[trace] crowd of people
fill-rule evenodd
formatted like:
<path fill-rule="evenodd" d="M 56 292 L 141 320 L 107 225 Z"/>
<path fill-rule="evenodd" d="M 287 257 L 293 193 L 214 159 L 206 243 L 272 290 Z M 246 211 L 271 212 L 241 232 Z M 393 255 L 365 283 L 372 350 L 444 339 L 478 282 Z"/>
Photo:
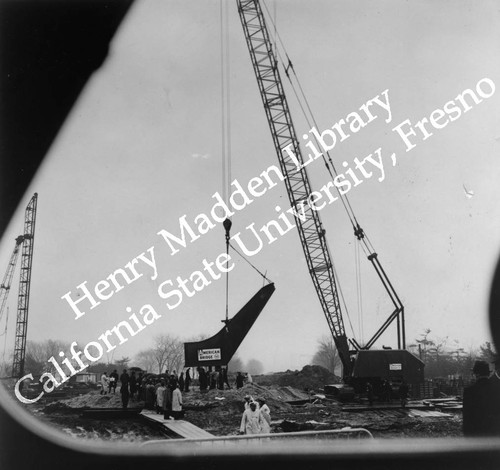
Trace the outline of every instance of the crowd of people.
<path fill-rule="evenodd" d="M 119 394 L 121 394 L 122 408 L 127 410 L 129 401 L 143 401 L 146 409 L 155 410 L 159 413 L 163 413 L 165 418 L 179 419 L 182 415 L 182 392 L 189 392 L 192 380 L 190 367 L 185 370 L 178 376 L 174 370 L 171 374 L 167 369 L 162 375 L 150 374 L 140 371 L 136 374 L 135 369 L 128 373 L 127 368 L 123 370 L 120 376 L 115 369 L 111 374 L 103 373 L 100 380 L 101 388 L 100 394 L 115 394 L 118 382 L 120 382 Z"/>
<path fill-rule="evenodd" d="M 184 415 L 182 394 L 189 392 L 192 385 L 191 367 L 177 375 L 175 370 L 171 372 L 167 369 L 163 374 L 150 374 L 139 371 L 131 370 L 130 374 L 125 368 L 119 376 L 116 368 L 111 374 L 103 373 L 101 377 L 101 394 L 115 394 L 119 382 L 120 384 L 119 392 L 121 395 L 122 407 L 125 411 L 128 407 L 129 401 L 143 401 L 145 409 L 154 411 L 158 414 L 163 414 L 165 419 L 181 419 Z M 250 396 L 246 395 L 240 429 L 240 434 L 262 434 L 269 433 L 271 420 L 269 407 L 262 398 L 255 400 Z M 216 389 L 220 390 L 231 389 L 228 377 L 228 371 L 226 366 L 218 366 L 214 367 L 198 367 L 195 371 L 200 392 Z M 240 389 L 246 383 L 252 383 L 251 375 L 238 372 L 235 379 L 235 388 Z"/>
<path fill-rule="evenodd" d="M 146 374 L 132 370 L 130 376 L 125 368 L 120 376 L 115 368 L 111 374 L 103 373 L 101 377 L 101 394 L 115 394 L 119 380 L 123 410 L 127 408 L 130 400 L 144 401 L 146 409 L 155 410 L 159 414 L 163 413 L 165 419 L 180 419 L 183 415 L 182 393 L 190 391 L 192 381 L 191 369 L 187 368 L 178 375 L 174 370 L 171 374 L 167 369 L 164 374 Z M 491 374 L 488 363 L 477 360 L 472 371 L 476 378 L 476 383 L 464 390 L 463 405 L 463 427 L 465 436 L 500 436 L 500 361 L 496 361 L 496 370 Z M 240 434 L 265 434 L 270 432 L 271 417 L 269 408 L 262 397 L 256 400 L 247 394 L 244 404 L 244 411 L 241 419 Z M 200 391 L 204 392 L 210 389 L 219 389 L 232 388 L 229 383 L 227 367 L 218 366 L 214 367 L 198 367 L 196 371 Z M 391 401 L 392 386 L 385 380 L 380 389 L 380 401 Z M 409 392 L 408 384 L 401 382 L 398 392 L 402 407 L 406 406 Z M 238 371 L 235 381 L 236 389 L 242 388 L 245 382 L 252 383 L 250 374 L 244 375 Z M 372 383 L 366 383 L 366 393 L 369 404 L 373 405 L 374 393 Z"/>

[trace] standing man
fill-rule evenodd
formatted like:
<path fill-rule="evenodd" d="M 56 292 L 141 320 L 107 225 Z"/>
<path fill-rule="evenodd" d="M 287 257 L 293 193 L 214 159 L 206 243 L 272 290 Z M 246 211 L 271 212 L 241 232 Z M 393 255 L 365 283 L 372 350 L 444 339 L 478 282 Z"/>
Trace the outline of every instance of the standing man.
<path fill-rule="evenodd" d="M 190 368 L 187 368 L 185 375 L 185 383 L 184 388 L 185 392 L 189 392 L 189 389 L 191 382 Z"/>
<path fill-rule="evenodd" d="M 228 377 L 228 369 L 227 365 L 222 367 L 223 385 L 222 389 L 223 387 L 224 389 L 224 384 L 227 385 L 228 388 L 231 389 L 231 385 L 229 384 Z"/>
<path fill-rule="evenodd" d="M 463 402 L 463 431 L 465 436 L 490 436 L 499 435 L 500 429 L 500 424 L 497 422 L 498 418 L 496 411 L 499 407 L 500 396 L 494 396 L 498 394 L 498 389 L 493 381 L 489 379 L 490 373 L 488 362 L 483 361 L 476 361 L 473 367 L 472 371 L 477 381 L 472 385 L 464 389 Z"/>
<path fill-rule="evenodd" d="M 169 379 L 169 380 L 166 385 L 166 390 L 164 396 L 163 408 L 164 410 L 164 419 L 169 419 L 172 415 L 172 408 L 173 392 L 175 388 L 175 385 L 172 380 Z"/>
<path fill-rule="evenodd" d="M 242 417 L 240 428 L 240 434 L 245 434 L 249 435 L 256 434 L 260 434 L 262 430 L 264 418 L 262 416 L 260 412 L 257 408 L 257 403 L 253 401 L 249 403 L 249 408 L 244 410 Z"/>
<path fill-rule="evenodd" d="M 135 371 L 132 371 L 130 376 L 129 379 L 129 387 L 131 399 L 133 400 L 135 399 L 135 395 L 137 391 L 137 379 L 135 375 Z"/>
<path fill-rule="evenodd" d="M 179 386 L 178 382 L 175 383 L 175 388 L 172 393 L 172 415 L 175 421 L 182 418 L 182 395 Z"/>
<path fill-rule="evenodd" d="M 207 390 L 208 382 L 208 377 L 206 372 L 204 368 L 202 367 L 198 367 L 199 383 L 200 388 L 200 392 L 203 392 Z"/>
<path fill-rule="evenodd" d="M 239 389 L 243 387 L 244 381 L 244 377 L 241 372 L 237 372 L 236 381 L 236 388 Z"/>
<path fill-rule="evenodd" d="M 257 401 L 259 405 L 259 409 L 261 414 L 263 418 L 261 425 L 261 432 L 262 434 L 266 434 L 271 432 L 271 422 L 270 409 L 266 403 L 264 398 L 258 398 Z"/>
<path fill-rule="evenodd" d="M 116 391 L 117 384 L 119 377 L 116 369 L 110 374 L 109 383 L 109 392 L 110 394 L 112 389 L 114 395 Z"/>
<path fill-rule="evenodd" d="M 100 395 L 107 394 L 108 382 L 108 378 L 106 372 L 104 372 L 101 377 L 101 388 Z"/>
<path fill-rule="evenodd" d="M 164 406 L 164 400 L 166 389 L 164 380 L 161 380 L 160 385 L 156 390 L 156 408 L 157 414 L 160 414 L 160 410 L 163 410 Z"/>
<path fill-rule="evenodd" d="M 181 392 L 184 391 L 185 384 L 184 373 L 185 372 L 181 372 L 181 373 L 178 380 L 179 384 L 179 389 L 180 387 Z"/>
<path fill-rule="evenodd" d="M 129 400 L 129 376 L 126 369 L 124 369 L 123 372 L 120 377 L 121 386 L 120 391 L 122 398 L 122 407 L 123 409 L 127 409 Z"/>

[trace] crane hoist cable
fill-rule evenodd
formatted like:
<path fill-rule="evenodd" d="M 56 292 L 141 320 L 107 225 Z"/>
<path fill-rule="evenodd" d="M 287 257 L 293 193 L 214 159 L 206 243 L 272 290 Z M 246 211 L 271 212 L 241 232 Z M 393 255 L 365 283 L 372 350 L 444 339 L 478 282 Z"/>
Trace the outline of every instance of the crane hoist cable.
<path fill-rule="evenodd" d="M 228 204 L 232 177 L 231 156 L 231 111 L 230 88 L 230 47 L 228 9 L 228 3 L 224 0 L 220 0 L 220 50 L 221 64 L 220 68 L 221 78 L 221 115 L 222 181 L 222 186 L 223 200 Z M 223 223 L 225 231 L 226 255 L 228 258 L 230 246 L 237 253 L 268 282 L 272 282 L 230 244 L 230 231 L 232 224 L 232 220 L 228 217 Z M 229 318 L 229 271 L 226 271 L 226 278 L 225 319 L 221 321 L 227 325 Z M 226 264 L 230 264 L 228 259 Z"/>
<path fill-rule="evenodd" d="M 266 11 L 275 29 L 275 37 L 277 38 L 286 58 L 286 61 L 277 48 L 278 44 L 276 43 L 277 54 L 283 67 L 293 92 L 300 107 L 303 115 L 309 127 L 318 127 L 313 113 L 294 68 L 292 61 L 289 57 L 281 37 L 278 32 L 265 2 L 263 2 Z M 359 225 L 356 218 L 348 198 L 346 194 L 341 194 L 339 188 L 336 187 L 337 192 L 354 229 Z M 325 166 L 332 179 L 334 178 L 331 168 L 337 177 L 338 173 L 328 151 L 327 153 L 328 159 L 326 159 L 324 153 L 322 156 Z M 292 72 L 300 92 L 298 93 L 291 76 L 290 69 Z M 318 145 L 317 139 L 315 139 Z"/>
<path fill-rule="evenodd" d="M 267 272 L 264 274 L 254 265 L 241 253 L 230 243 L 229 242 L 229 246 L 245 261 L 259 274 L 263 277 L 264 280 L 270 282 L 268 283 L 272 283 L 272 281 L 266 276 Z"/>
<path fill-rule="evenodd" d="M 394 319 L 397 319 L 398 329 L 398 347 L 400 347 L 402 337 L 402 346 L 405 347 L 404 319 L 404 307 L 399 298 L 378 259 L 378 257 L 371 242 L 361 227 L 356 217 L 347 195 L 341 195 L 338 187 L 337 191 L 342 204 L 354 230 L 354 233 L 367 257 L 371 262 L 394 305 L 395 309 L 387 321 L 377 332 L 367 344 L 368 349 Z M 317 129 L 318 127 L 315 118 L 291 61 L 281 38 L 275 26 L 277 41 L 274 46 L 279 51 L 272 53 L 279 58 L 307 123 L 311 127 L 311 121 Z M 332 179 L 338 174 L 330 154 L 327 150 L 322 156 L 325 166 Z M 265 1 L 262 1 L 268 17 L 273 24 L 273 20 Z M 278 41 L 286 57 L 286 62 L 283 58 L 278 48 Z M 292 78 L 296 81 L 301 95 L 296 90 Z M 315 137 L 318 147 L 319 143 Z M 348 315 L 347 308 L 345 313 Z M 262 11 L 262 20 L 264 15 Z"/>
<path fill-rule="evenodd" d="M 360 248 L 360 243 L 355 243 L 355 255 L 356 277 L 356 287 L 358 310 L 358 327 L 359 331 L 358 336 L 363 344 L 364 341 L 364 335 L 363 312 L 363 305 L 362 284 L 361 271 Z"/>
<path fill-rule="evenodd" d="M 221 85 L 221 148 L 222 170 L 222 186 L 223 200 L 228 204 L 231 180 L 231 152 L 230 97 L 230 71 L 229 36 L 229 24 L 227 8 L 227 2 L 220 0 L 220 63 Z M 227 218 L 223 223 L 225 231 L 226 253 L 226 268 L 229 261 L 229 249 L 230 231 L 232 224 L 231 219 Z M 229 320 L 229 271 L 226 271 L 225 300 L 225 319 L 221 321 L 227 325 Z"/>
<path fill-rule="evenodd" d="M 265 2 L 262 2 L 273 26 L 274 30 L 274 56 L 279 59 L 282 65 L 298 104 L 309 127 L 312 127 L 311 120 L 307 113 L 312 117 L 312 121 L 315 122 L 313 114 L 299 81 L 280 35 L 277 29 L 276 23 L 273 19 Z M 357 222 L 349 202 L 347 196 L 340 193 L 339 188 L 336 188 L 339 198 L 352 225 L 356 231 Z M 342 289 L 342 283 L 338 282 L 337 288 L 344 308 L 344 311 L 350 325 L 352 333 L 354 333 L 348 307 Z M 300 97 L 293 82 L 288 71 L 292 70 L 301 92 L 303 98 Z M 329 172 L 332 179 L 334 179 L 328 164 L 323 154 L 323 159 L 325 166 Z M 335 263 L 331 259 L 332 268 L 337 279 L 339 279 L 338 274 L 335 268 Z M 278 40 L 286 57 L 285 61 L 278 47 Z M 337 172 L 332 161 L 330 163 L 337 177 Z M 305 102 L 306 108 L 304 106 L 303 101 Z M 276 17 L 276 13 L 273 15 Z"/>
<path fill-rule="evenodd" d="M 227 9 L 227 2 L 220 0 L 220 63 L 221 85 L 221 147 L 222 169 L 222 186 L 223 198 L 226 203 L 228 202 L 228 197 L 231 180 L 231 140 L 230 95 L 230 61 L 229 38 L 229 23 Z"/>

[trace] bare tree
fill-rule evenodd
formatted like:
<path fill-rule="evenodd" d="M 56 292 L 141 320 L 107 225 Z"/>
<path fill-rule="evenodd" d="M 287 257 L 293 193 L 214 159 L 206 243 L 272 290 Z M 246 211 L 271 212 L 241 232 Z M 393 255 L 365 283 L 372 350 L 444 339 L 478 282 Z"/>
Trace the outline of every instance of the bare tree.
<path fill-rule="evenodd" d="M 150 349 L 144 350 L 138 353 L 135 358 L 137 365 L 148 372 L 154 372 L 157 364 L 155 356 L 155 352 L 152 348 Z"/>
<path fill-rule="evenodd" d="M 69 350 L 70 344 L 60 340 L 46 340 L 41 342 L 28 341 L 26 346 L 25 363 L 25 370 L 32 373 L 34 375 L 39 375 L 45 372 L 54 372 L 55 370 L 54 365 L 50 362 L 47 361 L 53 356 L 57 359 L 59 358 L 59 352 Z"/>
<path fill-rule="evenodd" d="M 331 372 L 335 374 L 340 375 L 340 371 L 341 365 L 340 358 L 332 337 L 328 336 L 324 336 L 318 340 L 318 348 L 312 359 L 312 364 L 321 366 L 325 368 Z"/>
<path fill-rule="evenodd" d="M 174 370 L 178 371 L 183 367 L 184 357 L 183 342 L 178 337 L 174 337 L 167 334 L 159 335 L 154 338 L 154 344 L 152 349 L 159 373 L 164 372 L 166 368 L 170 371 Z"/>

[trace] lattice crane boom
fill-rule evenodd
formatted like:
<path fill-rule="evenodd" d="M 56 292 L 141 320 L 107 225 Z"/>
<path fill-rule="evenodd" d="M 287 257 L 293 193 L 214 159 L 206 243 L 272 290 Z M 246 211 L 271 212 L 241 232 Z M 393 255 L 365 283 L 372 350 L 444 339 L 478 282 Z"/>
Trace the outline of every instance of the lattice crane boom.
<path fill-rule="evenodd" d="M 13 377 L 20 377 L 24 375 L 24 368 L 28 320 L 32 265 L 36 216 L 38 196 L 36 192 L 31 199 L 25 211 L 24 230 L 22 249 L 20 278 L 18 298 L 18 304 L 16 325 L 14 354 L 12 374 Z"/>
<path fill-rule="evenodd" d="M 254 0 L 238 0 L 238 9 L 252 63 L 282 172 L 285 177 L 286 188 L 291 206 L 295 207 L 308 198 L 312 191 L 307 173 L 303 166 L 298 172 L 295 163 L 283 156 L 282 149 L 292 144 L 294 153 L 302 165 L 304 161 L 292 121 L 272 45 L 259 2 Z M 343 365 L 343 377 L 350 376 L 352 367 L 350 359 L 348 342 L 345 331 L 334 270 L 325 236 L 325 232 L 318 212 L 311 209 L 307 203 L 303 205 L 305 217 L 297 218 L 296 224 L 310 274 Z"/>
<path fill-rule="evenodd" d="M 15 246 L 10 258 L 8 266 L 1 285 L 0 286 L 0 322 L 3 317 L 4 312 L 11 286 L 13 276 L 19 253 L 20 246 L 24 240 L 24 236 L 22 235 L 17 237 L 15 242 Z"/>

